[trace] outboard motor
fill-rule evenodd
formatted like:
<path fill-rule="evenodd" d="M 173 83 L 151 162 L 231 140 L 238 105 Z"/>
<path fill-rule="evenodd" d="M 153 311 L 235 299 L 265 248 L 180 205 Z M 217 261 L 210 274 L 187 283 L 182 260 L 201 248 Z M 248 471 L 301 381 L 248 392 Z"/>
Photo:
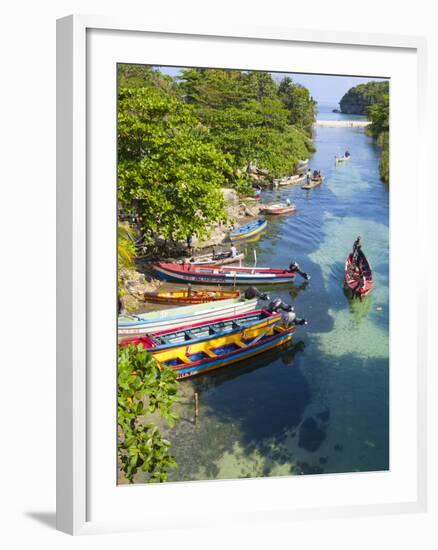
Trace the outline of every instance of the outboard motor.
<path fill-rule="evenodd" d="M 245 299 L 249 299 L 258 298 L 262 300 L 268 300 L 269 298 L 268 294 L 260 292 L 256 287 L 252 286 L 249 286 L 245 291 L 244 295 Z"/>
<path fill-rule="evenodd" d="M 293 311 L 294 307 L 290 305 L 285 303 L 279 298 L 278 297 L 273 300 L 270 303 L 267 309 L 273 313 L 275 312 L 279 312 L 280 310 L 284 311 L 289 312 Z"/>
<path fill-rule="evenodd" d="M 305 280 L 309 281 L 311 277 L 308 274 L 301 270 L 301 269 L 298 263 L 294 261 L 289 266 L 289 271 L 291 272 L 300 274 Z"/>

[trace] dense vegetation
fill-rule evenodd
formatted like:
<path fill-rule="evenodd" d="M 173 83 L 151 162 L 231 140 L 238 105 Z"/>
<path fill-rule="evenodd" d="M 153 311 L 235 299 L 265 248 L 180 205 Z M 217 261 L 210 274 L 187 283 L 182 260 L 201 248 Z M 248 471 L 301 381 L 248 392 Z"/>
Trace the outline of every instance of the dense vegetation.
<path fill-rule="evenodd" d="M 315 118 L 316 106 L 307 89 L 286 78 L 277 84 L 269 73 L 210 69 L 185 69 L 177 79 L 162 74 L 159 70 L 145 66 L 119 65 L 118 113 L 118 191 L 119 203 L 124 212 L 136 215 L 146 243 L 154 241 L 158 235 L 171 242 L 184 239 L 193 234 L 203 237 L 211 224 L 224 219 L 223 197 L 220 188 L 227 185 L 246 195 L 251 193 L 251 180 L 247 168 L 253 164 L 267 172 L 270 178 L 292 173 L 297 161 L 308 157 L 313 150 L 311 139 L 312 124 Z"/>
<path fill-rule="evenodd" d="M 177 390 L 176 375 L 172 368 L 158 365 L 151 355 L 140 346 L 131 345 L 119 347 L 118 364 L 118 451 L 119 465 L 127 480 L 132 484 L 135 476 L 139 469 L 145 474 L 144 480 L 150 482 L 166 482 L 168 470 L 178 467 L 175 458 L 169 453 L 170 442 L 163 438 L 156 422 L 152 422 L 152 415 L 160 415 L 171 428 L 179 418 L 174 411 L 174 405 L 177 400 Z"/>
<path fill-rule="evenodd" d="M 373 81 L 365 84 L 361 84 L 350 89 L 342 98 L 340 102 L 340 106 L 343 113 L 364 115 L 371 121 L 368 131 L 378 143 L 381 148 L 380 168 L 380 175 L 383 181 L 389 182 L 389 81 L 379 82 Z"/>
<path fill-rule="evenodd" d="M 350 89 L 342 98 L 340 102 L 340 106 L 341 112 L 347 114 L 368 115 L 368 110 L 371 106 L 383 101 L 384 96 L 389 94 L 389 81 L 378 82 L 376 81 L 372 81 L 367 83 L 358 85 Z"/>
<path fill-rule="evenodd" d="M 369 132 L 377 141 L 381 148 L 380 169 L 380 175 L 383 181 L 389 183 L 389 94 L 385 94 L 378 102 L 370 107 L 368 112 L 368 116 L 371 121 L 371 125 L 369 127 Z"/>

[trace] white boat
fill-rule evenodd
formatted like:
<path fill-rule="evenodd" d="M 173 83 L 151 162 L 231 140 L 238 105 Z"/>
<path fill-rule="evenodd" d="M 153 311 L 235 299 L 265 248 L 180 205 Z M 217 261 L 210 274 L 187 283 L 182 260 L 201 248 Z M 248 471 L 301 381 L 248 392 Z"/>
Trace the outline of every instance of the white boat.
<path fill-rule="evenodd" d="M 351 155 L 345 156 L 345 155 L 343 156 L 335 156 L 335 162 L 338 163 L 342 163 L 348 161 L 351 157 Z"/>
<path fill-rule="evenodd" d="M 120 315 L 118 321 L 118 330 L 119 336 L 134 335 L 182 327 L 188 324 L 192 324 L 198 322 L 211 320 L 221 317 L 238 314 L 255 310 L 257 306 L 257 299 L 236 298 L 232 299 L 180 307 L 132 315 Z"/>
<path fill-rule="evenodd" d="M 305 174 L 297 174 L 290 176 L 286 176 L 282 178 L 275 179 L 274 181 L 274 185 L 277 186 L 282 186 L 298 184 L 302 182 L 305 178 Z"/>
<path fill-rule="evenodd" d="M 194 265 L 223 265 L 238 262 L 244 258 L 244 253 L 239 253 L 232 257 L 230 252 L 217 252 L 184 259 L 179 263 L 188 263 Z"/>

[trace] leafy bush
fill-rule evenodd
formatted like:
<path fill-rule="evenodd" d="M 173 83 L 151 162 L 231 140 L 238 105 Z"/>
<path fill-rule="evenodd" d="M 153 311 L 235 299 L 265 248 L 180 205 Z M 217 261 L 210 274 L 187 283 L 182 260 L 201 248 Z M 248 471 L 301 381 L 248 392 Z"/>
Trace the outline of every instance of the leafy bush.
<path fill-rule="evenodd" d="M 148 482 L 166 482 L 168 470 L 177 467 L 176 459 L 168 452 L 171 445 L 169 441 L 163 438 L 157 425 L 153 421 L 153 415 L 157 414 L 164 419 L 169 427 L 173 427 L 178 418 L 174 410 L 174 404 L 178 400 L 177 391 L 176 373 L 172 368 L 159 365 L 153 358 L 151 354 L 144 350 L 142 346 L 119 346 L 118 359 L 118 426 L 119 430 L 118 453 L 121 468 L 127 480 L 132 484 L 135 475 L 140 468 L 145 474 Z"/>

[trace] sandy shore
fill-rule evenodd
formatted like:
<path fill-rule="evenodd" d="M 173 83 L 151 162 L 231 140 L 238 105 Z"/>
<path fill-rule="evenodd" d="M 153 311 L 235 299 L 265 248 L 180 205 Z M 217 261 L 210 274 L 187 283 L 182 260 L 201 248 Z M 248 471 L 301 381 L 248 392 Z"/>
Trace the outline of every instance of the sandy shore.
<path fill-rule="evenodd" d="M 356 120 L 317 120 L 314 124 L 314 126 L 335 127 L 365 127 L 372 123 L 370 121 Z"/>

